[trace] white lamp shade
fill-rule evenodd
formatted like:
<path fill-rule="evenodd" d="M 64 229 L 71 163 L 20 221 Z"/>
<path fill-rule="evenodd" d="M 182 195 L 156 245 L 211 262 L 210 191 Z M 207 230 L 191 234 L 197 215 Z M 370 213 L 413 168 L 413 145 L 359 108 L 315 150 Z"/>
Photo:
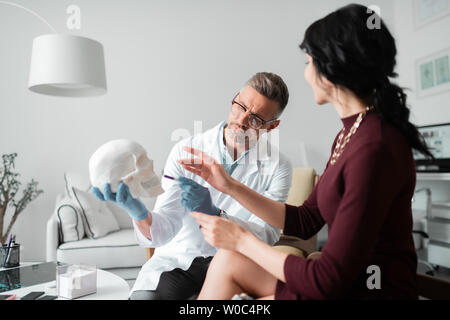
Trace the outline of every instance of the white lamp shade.
<path fill-rule="evenodd" d="M 44 94 L 56 96 L 77 97 L 95 96 L 105 94 L 107 90 L 105 70 L 104 53 L 102 44 L 94 40 L 80 36 L 56 34 L 49 34 L 36 37 L 33 42 L 29 81 L 29 89 L 34 92 Z"/>

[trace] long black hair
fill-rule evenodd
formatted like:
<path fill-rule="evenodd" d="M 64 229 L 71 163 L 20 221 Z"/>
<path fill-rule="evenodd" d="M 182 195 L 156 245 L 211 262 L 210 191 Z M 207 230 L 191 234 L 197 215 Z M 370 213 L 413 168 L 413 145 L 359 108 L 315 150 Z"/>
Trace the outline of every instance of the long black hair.
<path fill-rule="evenodd" d="M 373 11 L 362 5 L 351 4 L 337 10 L 309 26 L 305 33 L 304 40 L 299 47 L 311 56 L 319 76 L 323 76 L 336 86 L 349 89 L 368 106 L 372 106 L 385 120 L 403 133 L 412 148 L 429 157 L 433 158 L 422 136 L 414 125 L 409 121 L 410 111 L 406 105 L 407 96 L 402 88 L 389 80 L 398 76 L 395 72 L 397 50 L 395 40 L 382 19 Z"/>

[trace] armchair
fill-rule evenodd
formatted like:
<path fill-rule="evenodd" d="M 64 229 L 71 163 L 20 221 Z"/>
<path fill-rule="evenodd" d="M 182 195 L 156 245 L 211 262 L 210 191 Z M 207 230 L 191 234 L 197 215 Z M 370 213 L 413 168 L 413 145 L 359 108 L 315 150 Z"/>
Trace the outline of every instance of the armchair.
<path fill-rule="evenodd" d="M 300 206 L 308 197 L 317 183 L 319 178 L 314 169 L 310 168 L 294 168 L 293 173 L 291 190 L 290 189 L 286 203 L 295 206 Z M 299 238 L 282 234 L 279 241 L 274 245 L 278 250 L 306 258 L 317 250 L 317 235 L 315 235 L 311 238 L 307 240 L 303 240 Z"/>

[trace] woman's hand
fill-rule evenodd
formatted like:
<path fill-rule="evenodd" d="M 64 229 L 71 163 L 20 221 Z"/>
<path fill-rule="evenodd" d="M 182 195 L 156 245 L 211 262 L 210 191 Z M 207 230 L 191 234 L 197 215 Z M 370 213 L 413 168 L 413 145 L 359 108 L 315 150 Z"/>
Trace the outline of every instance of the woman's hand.
<path fill-rule="evenodd" d="M 229 194 L 231 188 L 233 184 L 234 180 L 225 170 L 221 164 L 217 163 L 214 159 L 203 152 L 199 150 L 193 148 L 187 147 L 182 148 L 187 152 L 193 155 L 198 156 L 196 158 L 181 159 L 176 161 L 183 166 L 183 168 L 201 177 L 213 187 L 219 191 L 223 193 Z"/>
<path fill-rule="evenodd" d="M 200 225 L 206 241 L 214 247 L 234 251 L 239 251 L 239 245 L 245 243 L 245 238 L 251 234 L 239 225 L 231 221 L 226 219 L 197 212 L 191 212 L 190 215 L 195 218 Z"/>

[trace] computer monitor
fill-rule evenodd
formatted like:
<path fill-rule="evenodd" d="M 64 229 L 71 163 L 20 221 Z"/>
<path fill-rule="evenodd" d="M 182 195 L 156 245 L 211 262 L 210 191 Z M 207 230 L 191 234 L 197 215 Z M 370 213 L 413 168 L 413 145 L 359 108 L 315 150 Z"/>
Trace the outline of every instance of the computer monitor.
<path fill-rule="evenodd" d="M 430 160 L 420 153 L 414 150 L 413 153 L 416 164 L 416 172 L 450 172 L 450 122 L 445 124 L 438 124 L 418 127 L 418 128 L 431 152 L 435 158 L 434 160 Z"/>

